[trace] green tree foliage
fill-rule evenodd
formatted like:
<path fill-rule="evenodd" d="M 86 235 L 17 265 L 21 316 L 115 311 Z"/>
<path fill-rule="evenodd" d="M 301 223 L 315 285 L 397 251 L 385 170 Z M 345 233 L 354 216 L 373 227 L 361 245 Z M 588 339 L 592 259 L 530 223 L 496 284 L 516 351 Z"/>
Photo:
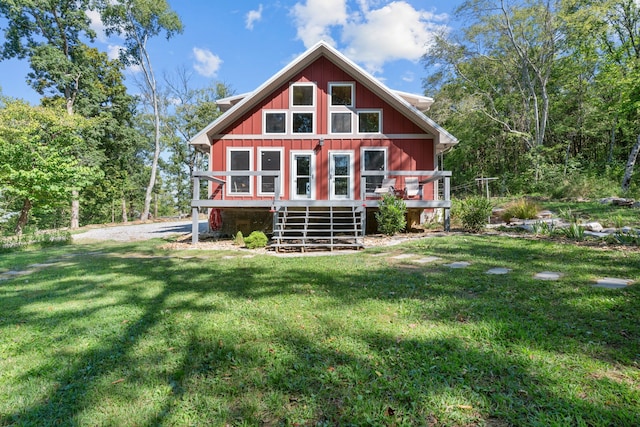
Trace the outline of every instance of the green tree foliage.
<path fill-rule="evenodd" d="M 101 12 L 102 19 L 106 27 L 107 34 L 123 36 L 125 48 L 121 52 L 121 59 L 125 64 L 140 66 L 144 80 L 142 87 L 146 103 L 151 109 L 154 121 L 153 152 L 149 181 L 145 196 L 145 203 L 141 217 L 144 221 L 149 217 L 152 194 L 155 186 L 159 159 L 161 150 L 161 115 L 160 94 L 147 45 L 148 39 L 164 33 L 169 38 L 182 31 L 182 24 L 179 17 L 169 6 L 166 0 L 124 0 L 116 2 L 108 0 L 95 1 Z"/>
<path fill-rule="evenodd" d="M 462 173 L 454 174 L 455 185 L 471 181 L 478 176 L 498 176 L 502 192 L 546 192 L 552 189 L 569 188 L 578 176 L 593 177 L 596 181 L 621 182 L 625 163 L 631 159 L 640 127 L 638 112 L 640 100 L 640 69 L 638 62 L 640 54 L 640 10 L 636 0 L 467 0 L 455 14 L 465 25 L 461 30 L 437 37 L 434 47 L 424 59 L 430 75 L 425 80 L 425 88 L 437 101 L 429 113 L 462 141 L 445 159 L 445 167 Z"/>
<path fill-rule="evenodd" d="M 72 189 L 85 187 L 94 180 L 101 178 L 101 171 L 93 164 L 79 160 L 77 153 L 84 149 L 83 132 L 95 123 L 76 115 L 67 115 L 64 110 L 42 107 L 33 107 L 21 101 L 6 100 L 0 110 L 0 185 L 3 189 L 3 195 L 19 206 L 20 214 L 14 231 L 20 235 L 27 222 L 32 207 L 49 208 L 59 205 L 60 201 L 67 199 Z"/>

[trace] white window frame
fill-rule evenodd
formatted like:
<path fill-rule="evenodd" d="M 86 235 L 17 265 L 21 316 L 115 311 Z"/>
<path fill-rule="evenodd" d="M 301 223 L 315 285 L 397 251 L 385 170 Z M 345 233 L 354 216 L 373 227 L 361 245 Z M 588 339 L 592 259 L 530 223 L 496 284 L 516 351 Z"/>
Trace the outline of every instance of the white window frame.
<path fill-rule="evenodd" d="M 304 109 L 314 108 L 316 105 L 317 87 L 315 83 L 311 82 L 296 82 L 290 84 L 289 97 L 289 109 L 297 109 L 299 108 Z M 294 87 L 301 87 L 304 86 L 308 86 L 312 87 L 312 105 L 294 105 L 294 96 L 293 98 Z"/>
<path fill-rule="evenodd" d="M 284 196 L 284 147 L 259 147 L 258 152 L 257 163 L 258 171 L 262 171 L 262 153 L 268 151 L 275 152 L 279 152 L 280 158 L 280 174 L 279 178 L 280 184 L 280 197 Z M 257 182 L 258 187 L 257 192 L 258 196 L 273 196 L 276 192 L 262 192 L 262 181 L 263 177 L 259 175 L 258 184 Z"/>
<path fill-rule="evenodd" d="M 290 121 L 289 132 L 292 135 L 314 135 L 316 131 L 316 116 L 315 111 L 306 109 L 307 110 L 300 110 L 296 109 L 291 111 L 289 121 Z M 310 132 L 294 132 L 294 122 L 293 118 L 294 114 L 312 114 L 312 128 Z"/>
<path fill-rule="evenodd" d="M 289 127 L 288 121 L 290 120 L 288 110 L 271 110 L 267 109 L 262 111 L 262 131 L 263 135 L 286 135 L 288 130 L 288 125 Z M 285 120 L 284 132 L 280 133 L 281 132 L 267 132 L 266 116 L 269 114 L 284 114 Z"/>
<path fill-rule="evenodd" d="M 329 193 L 329 200 L 355 200 L 355 187 L 354 185 L 356 172 L 355 167 L 355 154 L 353 150 L 328 150 L 329 166 L 328 171 Z M 349 188 L 347 196 L 338 196 L 334 195 L 335 191 L 335 172 L 332 168 L 333 155 L 349 155 L 349 168 L 351 173 L 349 175 Z"/>
<path fill-rule="evenodd" d="M 249 147 L 227 147 L 226 160 L 226 170 L 229 172 L 234 172 L 231 168 L 231 158 L 232 152 L 249 152 L 249 168 L 246 172 L 250 172 L 254 170 L 253 165 L 253 156 L 254 152 L 253 148 Z M 239 192 L 233 191 L 232 180 L 233 176 L 228 176 L 227 189 L 227 196 L 253 196 L 253 177 L 249 174 L 249 187 L 248 192 Z"/>
<path fill-rule="evenodd" d="M 290 195 L 291 200 L 316 200 L 316 152 L 313 150 L 291 150 L 290 153 L 289 177 Z M 296 184 L 295 180 L 297 178 L 295 166 L 296 168 L 295 159 L 296 155 L 308 155 L 310 158 L 310 178 L 309 176 L 310 193 L 309 197 L 303 197 L 296 194 Z"/>
<path fill-rule="evenodd" d="M 328 105 L 330 109 L 335 108 L 355 108 L 355 96 L 356 98 L 355 89 L 355 82 L 341 82 L 335 81 L 337 82 L 329 82 L 328 87 Z M 332 88 L 335 86 L 351 86 L 351 105 L 332 105 Z"/>
<path fill-rule="evenodd" d="M 357 110 L 355 123 L 356 127 L 356 132 L 361 135 L 366 134 L 374 134 L 378 135 L 383 133 L 382 129 L 383 119 L 383 111 L 380 109 L 363 109 L 361 110 Z M 360 123 L 359 117 L 361 113 L 378 113 L 379 117 L 379 130 L 376 132 L 361 132 L 359 127 Z"/>
<path fill-rule="evenodd" d="M 360 172 L 360 178 L 367 175 L 365 167 L 365 151 L 380 151 L 384 152 L 384 171 L 387 172 L 388 170 L 388 147 L 370 146 L 365 147 L 361 147 L 360 154 L 361 163 Z M 367 193 L 365 188 L 365 194 L 372 194 L 372 192 Z M 387 177 L 386 173 L 384 176 L 382 176 L 383 179 Z"/>
<path fill-rule="evenodd" d="M 328 133 L 336 135 L 352 135 L 356 133 L 356 128 L 357 124 L 355 121 L 355 99 L 356 95 L 355 90 L 355 82 L 328 82 Z M 337 86 L 347 86 L 351 88 L 351 105 L 332 105 L 332 89 Z M 333 132 L 332 113 L 349 114 L 350 130 L 346 132 Z"/>

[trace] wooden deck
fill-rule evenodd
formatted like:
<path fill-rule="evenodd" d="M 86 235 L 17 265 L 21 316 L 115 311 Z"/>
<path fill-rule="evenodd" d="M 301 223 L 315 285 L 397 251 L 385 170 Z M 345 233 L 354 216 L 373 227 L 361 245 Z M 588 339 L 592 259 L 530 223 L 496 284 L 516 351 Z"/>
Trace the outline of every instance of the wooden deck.
<path fill-rule="evenodd" d="M 278 213 L 297 208 L 316 209 L 347 208 L 364 211 L 378 208 L 381 198 L 379 194 L 361 192 L 359 198 L 350 200 L 290 200 L 280 197 L 280 180 L 281 172 L 255 171 L 214 171 L 210 172 L 198 171 L 193 174 L 194 183 L 192 205 L 192 244 L 198 244 L 198 224 L 200 209 L 215 208 L 219 209 L 232 208 L 253 208 L 264 209 L 274 214 L 274 232 L 277 225 Z M 444 229 L 449 231 L 451 202 L 450 197 L 450 183 L 451 171 L 383 171 L 380 172 L 368 172 L 367 176 L 403 177 L 416 176 L 425 177 L 420 182 L 421 186 L 434 181 L 442 181 L 442 187 L 437 186 L 433 193 L 437 196 L 440 189 L 442 193 L 441 200 L 424 200 L 421 195 L 417 198 L 403 198 L 408 209 L 444 209 Z M 275 196 L 271 198 L 264 198 L 256 200 L 229 199 L 225 198 L 224 186 L 230 176 L 275 176 Z M 200 199 L 201 181 L 211 182 L 218 185 L 214 192 L 215 198 Z M 365 189 L 365 177 L 362 177 L 360 189 Z M 361 234 L 364 235 L 364 227 Z"/>

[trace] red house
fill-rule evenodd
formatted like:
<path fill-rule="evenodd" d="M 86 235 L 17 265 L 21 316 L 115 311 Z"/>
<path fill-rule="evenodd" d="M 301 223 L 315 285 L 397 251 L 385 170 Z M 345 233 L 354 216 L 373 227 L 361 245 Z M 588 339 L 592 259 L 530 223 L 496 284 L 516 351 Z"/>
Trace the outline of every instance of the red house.
<path fill-rule="evenodd" d="M 405 199 L 411 223 L 417 221 L 423 212 L 442 208 L 447 229 L 451 204 L 449 197 L 450 172 L 440 170 L 439 165 L 442 154 L 457 143 L 456 139 L 424 114 L 433 102 L 431 98 L 391 90 L 325 42 L 319 42 L 292 62 L 253 92 L 217 101 L 225 113 L 195 136 L 190 144 L 209 157 L 209 171 L 194 172 L 193 227 L 193 243 L 198 241 L 197 225 L 200 209 L 209 208 L 213 214 L 213 226 L 228 234 L 258 230 L 273 233 L 272 244 L 276 249 L 284 247 L 359 247 L 367 230 L 372 230 L 373 216 L 383 193 L 390 192 Z M 208 199 L 199 199 L 201 179 L 208 181 Z"/>

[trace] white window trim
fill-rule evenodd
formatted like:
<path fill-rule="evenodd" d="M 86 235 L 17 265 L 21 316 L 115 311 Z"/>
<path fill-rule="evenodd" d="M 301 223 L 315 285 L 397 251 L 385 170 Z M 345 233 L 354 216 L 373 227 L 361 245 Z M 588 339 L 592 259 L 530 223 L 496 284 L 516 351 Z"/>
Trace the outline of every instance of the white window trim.
<path fill-rule="evenodd" d="M 240 151 L 249 152 L 249 170 L 246 172 L 250 172 L 254 170 L 253 165 L 253 156 L 254 150 L 250 147 L 227 147 L 226 160 L 226 170 L 230 172 L 233 171 L 230 169 L 231 163 L 231 153 Z M 254 180 L 252 176 L 249 176 L 249 192 L 234 192 L 231 184 L 231 180 L 232 176 L 228 176 L 228 181 L 226 185 L 227 189 L 226 195 L 231 196 L 253 196 L 253 184 Z"/>
<path fill-rule="evenodd" d="M 328 85 L 328 105 L 330 109 L 337 108 L 355 108 L 355 100 L 356 96 L 355 91 L 355 82 L 341 82 L 335 81 L 337 82 L 330 82 Z M 335 86 L 351 86 L 351 105 L 332 105 L 332 93 L 331 89 Z"/>
<path fill-rule="evenodd" d="M 290 196 L 291 200 L 297 200 L 301 199 L 306 200 L 316 200 L 316 184 L 315 180 L 316 176 L 316 152 L 313 150 L 291 150 L 290 153 L 289 177 L 290 191 Z M 296 176 L 295 167 L 295 155 L 310 155 L 310 197 L 308 198 L 296 195 L 296 185 L 295 180 Z"/>
<path fill-rule="evenodd" d="M 328 130 L 330 134 L 337 135 L 354 135 L 354 115 L 352 111 L 347 109 L 337 109 L 333 108 L 329 110 L 328 119 Z M 334 132 L 332 129 L 332 113 L 348 113 L 350 116 L 351 130 L 347 132 Z"/>
<path fill-rule="evenodd" d="M 361 163 L 360 168 L 360 178 L 367 175 L 365 168 L 365 151 L 384 151 L 384 171 L 387 172 L 388 170 L 388 147 L 367 146 L 365 147 L 361 147 L 360 154 Z M 383 178 L 387 177 L 386 173 Z M 370 192 L 365 194 L 371 194 Z"/>
<path fill-rule="evenodd" d="M 289 127 L 289 123 L 288 122 L 290 118 L 287 110 L 276 109 L 272 110 L 268 109 L 262 110 L 262 131 L 263 135 L 286 135 Z M 267 133 L 266 128 L 266 118 L 267 114 L 272 114 L 274 113 L 279 114 L 284 114 L 285 118 L 285 128 L 283 133 L 279 133 L 271 132 Z"/>
<path fill-rule="evenodd" d="M 362 135 L 370 134 L 373 135 L 378 135 L 383 133 L 382 124 L 383 126 L 383 110 L 379 109 L 358 109 L 355 114 L 356 118 L 355 121 L 357 134 Z M 360 113 L 379 113 L 379 132 L 360 132 L 359 125 L 359 117 Z"/>
<path fill-rule="evenodd" d="M 296 109 L 290 112 L 290 118 L 289 116 L 290 125 L 288 130 L 290 135 L 315 135 L 316 131 L 316 114 L 314 110 L 302 109 Z M 294 132 L 293 125 L 294 127 L 293 120 L 293 115 L 296 114 L 301 114 L 299 113 L 306 114 L 312 114 L 312 132 Z"/>
<path fill-rule="evenodd" d="M 311 82 L 296 82 L 290 84 L 289 93 L 289 109 L 305 109 L 314 108 L 316 105 L 317 87 L 315 83 Z M 302 86 L 311 86 L 313 90 L 312 105 L 294 105 L 293 100 L 293 88 L 297 86 L 299 87 Z"/>
<path fill-rule="evenodd" d="M 328 150 L 329 162 L 328 174 L 329 190 L 329 200 L 355 200 L 355 187 L 354 185 L 356 172 L 355 169 L 355 155 L 354 150 Z M 332 174 L 334 175 L 331 167 L 332 161 L 332 156 L 335 154 L 345 154 L 350 156 L 350 170 L 351 172 L 349 178 L 349 193 L 347 197 L 338 197 L 334 195 L 335 191 L 335 185 Z"/>
<path fill-rule="evenodd" d="M 266 151 L 278 151 L 280 154 L 280 175 L 278 179 L 280 180 L 280 197 L 284 196 L 284 147 L 259 147 L 258 150 L 258 162 L 257 160 L 258 171 L 262 171 L 262 153 Z M 262 181 L 263 177 L 260 175 L 257 185 L 258 185 L 257 192 L 258 196 L 273 196 L 276 192 L 262 192 Z"/>

